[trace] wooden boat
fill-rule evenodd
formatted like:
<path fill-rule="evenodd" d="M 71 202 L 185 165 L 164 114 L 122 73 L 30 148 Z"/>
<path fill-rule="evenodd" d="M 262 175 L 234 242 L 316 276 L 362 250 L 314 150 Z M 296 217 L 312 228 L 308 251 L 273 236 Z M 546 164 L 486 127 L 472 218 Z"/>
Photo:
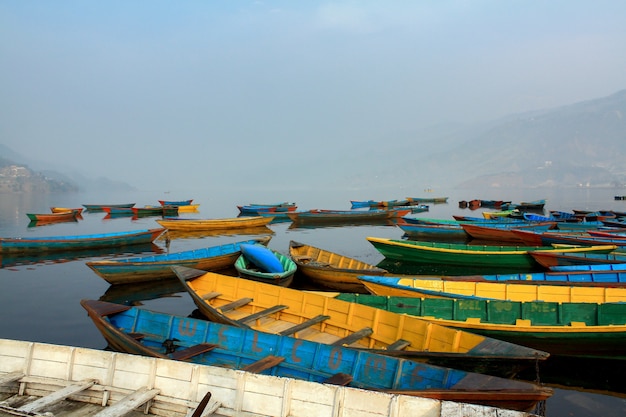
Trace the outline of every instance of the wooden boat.
<path fill-rule="evenodd" d="M 392 200 L 367 200 L 365 201 L 351 200 L 351 208 L 379 208 L 403 206 L 407 206 L 411 204 L 408 199 L 397 200 L 396 198 Z"/>
<path fill-rule="evenodd" d="M 410 223 L 405 221 L 403 216 L 403 221 L 399 221 L 396 225 L 410 238 L 442 240 L 442 239 L 459 240 L 467 240 L 468 235 L 462 227 L 458 224 L 437 224 L 415 223 Z"/>
<path fill-rule="evenodd" d="M 383 275 L 388 273 L 386 270 L 356 259 L 345 256 L 329 251 L 294 241 L 290 241 L 289 248 L 289 254 L 291 258 L 296 264 L 300 273 L 312 283 L 322 288 L 340 291 L 353 292 L 366 292 L 365 288 L 357 278 L 360 275 Z"/>
<path fill-rule="evenodd" d="M 102 211 L 112 215 L 127 215 L 129 216 L 134 214 L 133 208 L 131 207 L 102 207 Z"/>
<path fill-rule="evenodd" d="M 486 219 L 496 219 L 502 217 L 509 217 L 516 212 L 512 209 L 510 210 L 492 211 L 490 212 L 486 211 L 482 212 L 483 217 Z"/>
<path fill-rule="evenodd" d="M 352 210 L 322 210 L 316 209 L 315 210 L 288 212 L 287 215 L 294 223 L 301 224 L 330 224 L 353 223 L 384 222 L 395 218 L 399 218 L 411 212 L 411 209 L 369 210 L 364 211 Z"/>
<path fill-rule="evenodd" d="M 78 208 L 57 207 L 56 207 L 52 207 L 50 208 L 52 213 L 60 213 L 70 211 L 74 212 L 78 215 L 82 214 L 83 209 L 82 207 Z"/>
<path fill-rule="evenodd" d="M 521 238 L 512 233 L 512 229 L 530 230 L 538 232 L 543 232 L 556 227 L 556 222 L 541 222 L 526 224 L 510 224 L 488 225 L 487 224 L 474 222 L 476 223 L 465 223 L 460 225 L 461 227 L 471 238 L 481 240 L 491 240 L 501 242 L 508 242 L 519 243 L 523 242 Z"/>
<path fill-rule="evenodd" d="M 260 226 L 236 228 L 232 229 L 200 230 L 168 230 L 163 234 L 159 240 L 164 240 L 167 245 L 167 240 L 186 239 L 203 239 L 212 236 L 245 236 L 274 235 L 275 231 L 265 225 Z"/>
<path fill-rule="evenodd" d="M 9 252 L 16 253 L 37 252 L 60 251 L 91 249 L 107 247 L 117 247 L 129 245 L 147 244 L 153 241 L 166 230 L 158 227 L 154 229 L 146 229 L 98 234 L 37 237 L 0 238 L 0 252 L 5 253 Z"/>
<path fill-rule="evenodd" d="M 594 357 L 626 358 L 626 303 L 588 303 L 524 302 L 426 298 L 340 293 L 336 298 L 402 314 L 418 316 L 442 325 L 468 331 L 549 352 L 552 355 L 566 355 Z"/>
<path fill-rule="evenodd" d="M 155 220 L 161 225 L 169 230 L 197 231 L 198 230 L 224 230 L 265 226 L 271 222 L 272 217 L 251 216 L 249 217 L 226 218 L 204 219 L 180 218 L 168 218 Z"/>
<path fill-rule="evenodd" d="M 134 215 L 139 217 L 146 216 L 163 216 L 165 210 L 163 206 L 145 206 L 143 207 L 132 207 L 131 210 Z"/>
<path fill-rule="evenodd" d="M 626 263 L 626 254 L 612 253 L 605 254 L 587 253 L 574 253 L 552 252 L 548 253 L 544 252 L 530 252 L 531 256 L 541 265 L 549 269 L 556 266 L 577 265 L 599 264 L 614 263 Z"/>
<path fill-rule="evenodd" d="M 440 204 L 447 203 L 448 201 L 448 197 L 407 197 L 407 199 L 411 205 L 416 204 L 429 203 Z"/>
<path fill-rule="evenodd" d="M 512 282 L 544 282 L 557 285 L 592 285 L 618 287 L 625 286 L 626 282 L 626 269 L 623 265 L 605 264 L 597 265 L 580 265 L 555 267 L 549 272 L 536 272 L 504 274 L 491 274 L 456 276 L 448 276 L 441 278 L 448 280 L 485 281 Z"/>
<path fill-rule="evenodd" d="M 367 349 L 388 355 L 407 357 L 416 360 L 468 370 L 502 374 L 510 376 L 539 359 L 547 358 L 547 353 L 496 340 L 478 339 L 472 334 L 438 326 L 418 318 L 399 315 L 341 301 L 318 294 L 176 266 L 174 270 L 192 298 L 202 315 L 213 321 L 275 334 L 294 335 L 298 338 L 338 346 L 348 346 L 360 349 Z"/>
<path fill-rule="evenodd" d="M 232 267 L 241 253 L 240 244 L 247 244 L 260 243 L 267 244 L 271 237 L 262 238 L 224 244 L 216 246 L 173 253 L 169 253 L 138 257 L 92 261 L 85 263 L 88 267 L 110 284 L 125 284 L 177 278 L 170 267 L 174 265 L 180 265 L 208 271 L 217 271 Z"/>
<path fill-rule="evenodd" d="M 517 246 L 475 245 L 433 242 L 423 242 L 371 237 L 365 238 L 383 255 L 387 258 L 408 262 L 425 264 L 435 264 L 465 266 L 512 268 L 532 269 L 539 266 L 528 252 L 532 251 L 585 252 L 608 253 L 616 249 L 608 245 L 588 247 L 555 248 L 550 246 Z"/>
<path fill-rule="evenodd" d="M 525 202 L 523 201 L 516 204 L 512 203 L 504 204 L 501 207 L 506 210 L 509 209 L 517 209 L 521 211 L 528 210 L 543 210 L 547 201 L 544 199 L 537 200 L 529 201 Z"/>
<path fill-rule="evenodd" d="M 240 277 L 257 281 L 286 287 L 290 286 L 297 270 L 297 266 L 291 258 L 277 251 L 265 248 L 263 245 L 255 245 L 251 243 L 241 245 L 241 253 L 235 261 L 234 266 Z M 278 261 L 280 268 L 268 268 L 263 258 L 256 253 L 255 246 L 260 246 L 262 250 L 266 251 Z"/>
<path fill-rule="evenodd" d="M 193 201 L 193 199 L 190 199 L 186 200 L 158 200 L 159 204 L 162 206 L 182 206 L 191 205 Z"/>
<path fill-rule="evenodd" d="M 558 266 L 552 267 L 552 273 L 570 273 L 596 276 L 596 274 L 600 274 L 599 280 L 603 278 L 605 279 L 603 281 L 608 283 L 621 282 L 625 280 L 624 274 L 626 274 L 626 266 L 620 263 L 617 264 L 613 263 L 600 263 L 598 264 L 570 265 Z"/>
<path fill-rule="evenodd" d="M 295 211 L 298 207 L 293 203 L 281 203 L 281 204 L 259 205 L 261 204 L 245 205 L 238 205 L 237 207 L 241 215 L 259 215 L 260 212 L 279 213 L 291 211 Z"/>
<path fill-rule="evenodd" d="M 491 407 L 360 389 L 344 386 L 283 378 L 214 366 L 110 351 L 6 339 L 0 339 L 0 399 L 4 401 L 2 411 L 14 415 L 25 415 L 25 411 L 10 410 L 19 408 L 32 409 L 27 415 L 54 415 L 58 417 L 83 416 L 107 416 L 196 417 L 211 415 L 229 416 L 244 415 L 251 417 L 282 416 L 288 410 L 291 417 L 335 417 L 395 417 L 409 415 L 416 417 L 448 417 L 452 416 L 481 417 L 494 412 L 505 412 Z M 530 413 L 506 410 L 507 417 L 531 417 Z M 69 391 L 80 391 L 78 395 L 66 396 Z M 79 390 L 86 380 L 89 387 Z"/>
<path fill-rule="evenodd" d="M 370 293 L 378 295 L 391 295 L 433 298 L 473 299 L 520 301 L 573 302 L 582 303 L 601 303 L 626 302 L 626 288 L 620 287 L 616 288 L 610 287 L 570 285 L 557 285 L 527 282 L 521 283 L 449 280 L 439 279 L 425 279 L 406 277 L 392 277 L 360 276 L 359 278 L 367 288 Z"/>
<path fill-rule="evenodd" d="M 104 207 L 128 208 L 134 207 L 135 203 L 122 203 L 120 204 L 83 204 L 83 206 L 86 210 L 91 211 L 103 211 Z"/>
<path fill-rule="evenodd" d="M 91 300 L 81 300 L 82 305 L 111 348 L 118 351 L 147 356 L 183 360 L 195 363 L 301 380 L 349 386 L 376 391 L 466 402 L 530 412 L 539 402 L 551 397 L 551 389 L 526 382 L 501 378 L 434 366 L 360 350 L 314 342 L 293 337 L 263 333 L 250 329 L 186 317 L 180 317 L 133 307 Z"/>
<path fill-rule="evenodd" d="M 177 213 L 193 213 L 198 212 L 200 204 L 189 204 L 187 205 L 178 205 L 180 206 L 172 205 L 167 205 L 163 206 L 165 213 L 171 212 L 174 211 Z"/>
<path fill-rule="evenodd" d="M 32 221 L 43 222 L 57 222 L 76 221 L 77 213 L 72 211 L 64 211 L 66 212 L 50 213 L 26 213 L 27 217 Z"/>
<path fill-rule="evenodd" d="M 596 237 L 589 235 L 575 235 L 570 233 L 548 232 L 542 232 L 542 233 L 526 230 L 513 230 L 513 233 L 522 239 L 525 244 L 558 245 L 588 246 L 609 245 L 614 245 L 620 248 L 626 247 L 626 239 Z"/>

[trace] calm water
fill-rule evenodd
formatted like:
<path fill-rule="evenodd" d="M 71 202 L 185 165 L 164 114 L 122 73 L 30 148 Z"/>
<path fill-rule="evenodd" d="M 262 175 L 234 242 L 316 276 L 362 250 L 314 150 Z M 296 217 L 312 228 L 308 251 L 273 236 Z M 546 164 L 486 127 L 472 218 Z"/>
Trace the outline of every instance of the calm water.
<path fill-rule="evenodd" d="M 105 196 L 101 194 L 0 195 L 0 236 L 4 237 L 88 234 L 159 227 L 153 216 L 134 220 L 130 217 L 106 218 L 104 213 L 85 213 L 79 222 L 30 227 L 26 213 L 47 213 L 51 206 L 80 207 L 84 204 L 108 204 L 133 202 L 140 206 L 157 204 L 159 199 L 194 199 L 200 206 L 199 212 L 182 216 L 205 218 L 234 217 L 238 215 L 237 205 L 289 201 L 298 203 L 299 209 L 325 208 L 332 209 L 350 209 L 350 200 L 389 199 L 410 197 L 449 196 L 449 204 L 430 205 L 430 211 L 413 216 L 450 219 L 452 214 L 481 216 L 481 210 L 458 209 L 458 201 L 476 198 L 509 200 L 516 202 L 547 198 L 546 209 L 569 211 L 574 209 L 626 211 L 626 201 L 614 201 L 614 195 L 626 195 L 626 190 L 602 189 L 597 190 L 587 189 L 556 190 L 550 189 L 484 191 L 466 190 L 436 190 L 432 191 L 399 189 L 395 190 L 267 190 L 205 191 L 140 192 Z M 196 308 L 191 299 L 175 281 L 127 288 L 110 286 L 85 265 L 85 261 L 129 255 L 118 250 L 82 254 L 79 259 L 57 256 L 18 258 L 1 258 L 0 279 L 0 337 L 103 349 L 107 344 L 79 304 L 80 299 L 104 299 L 116 302 L 135 302 L 153 310 L 187 316 Z M 626 370 L 623 363 L 614 361 L 580 361 L 554 361 L 542 366 L 540 373 L 541 381 L 558 388 L 547 404 L 547 416 L 626 416 L 626 386 L 622 379 Z M 354 257 L 372 264 L 377 264 L 384 259 L 365 238 L 369 236 L 400 238 L 403 232 L 395 226 L 355 226 L 314 228 L 290 228 L 290 223 L 277 223 L 270 226 L 272 233 L 271 248 L 286 253 L 290 239 Z M 171 239 L 169 251 L 174 252 L 247 239 L 250 235 L 219 235 Z M 164 241 L 157 241 L 155 246 L 133 248 L 133 256 L 168 250 Z"/>

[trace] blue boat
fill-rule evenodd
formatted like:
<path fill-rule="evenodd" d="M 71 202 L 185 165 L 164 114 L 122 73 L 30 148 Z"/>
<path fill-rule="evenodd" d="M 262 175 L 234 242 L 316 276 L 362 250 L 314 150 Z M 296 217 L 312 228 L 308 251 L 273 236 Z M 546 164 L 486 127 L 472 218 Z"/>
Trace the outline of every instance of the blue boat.
<path fill-rule="evenodd" d="M 14 253 L 41 252 L 79 250 L 142 244 L 151 243 L 165 231 L 164 227 L 154 229 L 147 229 L 128 231 L 97 234 L 39 237 L 0 238 L 0 252 L 5 253 L 9 252 Z"/>
<path fill-rule="evenodd" d="M 436 239 L 467 240 L 469 237 L 465 230 L 458 224 L 431 224 L 421 223 L 399 222 L 398 221 L 397 226 L 402 229 L 406 236 L 410 238 L 421 238 Z M 401 219 L 406 220 L 406 216 Z"/>
<path fill-rule="evenodd" d="M 564 273 L 570 272 L 579 273 L 583 273 L 588 272 L 588 273 L 613 274 L 621 275 L 626 273 L 626 265 L 622 262 L 614 263 L 610 263 L 591 264 L 567 265 L 550 267 L 552 271 Z M 625 256 L 621 256 L 622 261 L 626 258 Z"/>
<path fill-rule="evenodd" d="M 82 300 L 81 304 L 112 349 L 123 352 L 161 358 L 165 358 L 301 380 L 344 385 L 364 389 L 486 405 L 523 411 L 529 411 L 552 394 L 552 389 L 526 382 L 446 368 L 346 347 L 341 343 L 330 345 L 299 339 L 291 335 L 306 328 L 306 323 L 295 325 L 278 335 L 187 317 L 180 317 L 133 307 L 92 300 Z M 263 311 L 253 314 L 254 319 L 262 319 Z"/>
<path fill-rule="evenodd" d="M 131 208 L 136 204 L 134 203 L 123 203 L 119 204 L 83 204 L 86 210 L 91 211 L 103 211 L 104 207 L 123 208 Z"/>
<path fill-rule="evenodd" d="M 174 264 L 209 271 L 217 271 L 233 267 L 237 259 L 241 254 L 241 244 L 267 244 L 272 237 L 268 237 L 247 240 L 210 247 L 179 252 L 121 259 L 100 260 L 88 262 L 85 264 L 106 281 L 111 284 L 127 284 L 177 278 L 171 268 Z"/>
<path fill-rule="evenodd" d="M 598 265 L 584 265 L 555 267 L 549 272 L 501 274 L 447 277 L 444 279 L 453 280 L 478 281 L 491 281 L 506 282 L 517 281 L 526 282 L 530 281 L 535 282 L 545 282 L 553 284 L 598 285 L 622 286 L 626 284 L 626 266 L 619 264 L 602 264 Z"/>
<path fill-rule="evenodd" d="M 193 201 L 193 199 L 189 199 L 187 200 L 158 200 L 161 206 L 184 206 L 191 205 Z"/>

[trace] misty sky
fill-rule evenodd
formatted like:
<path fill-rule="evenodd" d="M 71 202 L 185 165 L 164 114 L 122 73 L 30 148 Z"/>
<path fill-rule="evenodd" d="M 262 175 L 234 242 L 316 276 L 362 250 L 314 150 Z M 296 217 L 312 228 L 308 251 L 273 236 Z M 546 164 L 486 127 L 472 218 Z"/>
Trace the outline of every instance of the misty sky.
<path fill-rule="evenodd" d="M 323 154 L 329 146 L 369 143 L 440 123 L 488 120 L 512 113 L 554 107 L 609 95 L 626 88 L 626 2 L 565 0 L 535 1 L 229 1 L 16 1 L 0 0 L 0 143 L 31 158 L 55 162 L 58 166 L 127 182 L 142 188 L 169 187 L 182 182 L 217 182 L 225 172 L 278 163 L 287 158 L 300 159 L 305 170 L 307 156 Z"/>

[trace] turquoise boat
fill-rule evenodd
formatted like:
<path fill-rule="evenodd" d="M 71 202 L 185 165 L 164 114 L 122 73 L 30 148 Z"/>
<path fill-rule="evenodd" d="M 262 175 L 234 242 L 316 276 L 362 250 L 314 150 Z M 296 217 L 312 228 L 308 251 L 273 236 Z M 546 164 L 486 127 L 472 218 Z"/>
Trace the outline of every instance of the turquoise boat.
<path fill-rule="evenodd" d="M 289 336 L 283 336 L 187 317 L 180 317 L 133 307 L 92 300 L 82 300 L 81 304 L 112 349 L 122 352 L 154 357 L 171 359 L 301 380 L 349 386 L 364 389 L 478 404 L 529 412 L 540 402 L 551 396 L 552 389 L 526 382 L 451 369 L 341 346 L 340 344 L 328 345 Z"/>
<path fill-rule="evenodd" d="M 160 236 L 166 230 L 163 228 L 155 228 L 129 231 L 84 235 L 53 236 L 39 237 L 0 238 L 0 253 L 18 253 L 59 251 L 80 250 L 143 244 L 150 243 Z"/>

